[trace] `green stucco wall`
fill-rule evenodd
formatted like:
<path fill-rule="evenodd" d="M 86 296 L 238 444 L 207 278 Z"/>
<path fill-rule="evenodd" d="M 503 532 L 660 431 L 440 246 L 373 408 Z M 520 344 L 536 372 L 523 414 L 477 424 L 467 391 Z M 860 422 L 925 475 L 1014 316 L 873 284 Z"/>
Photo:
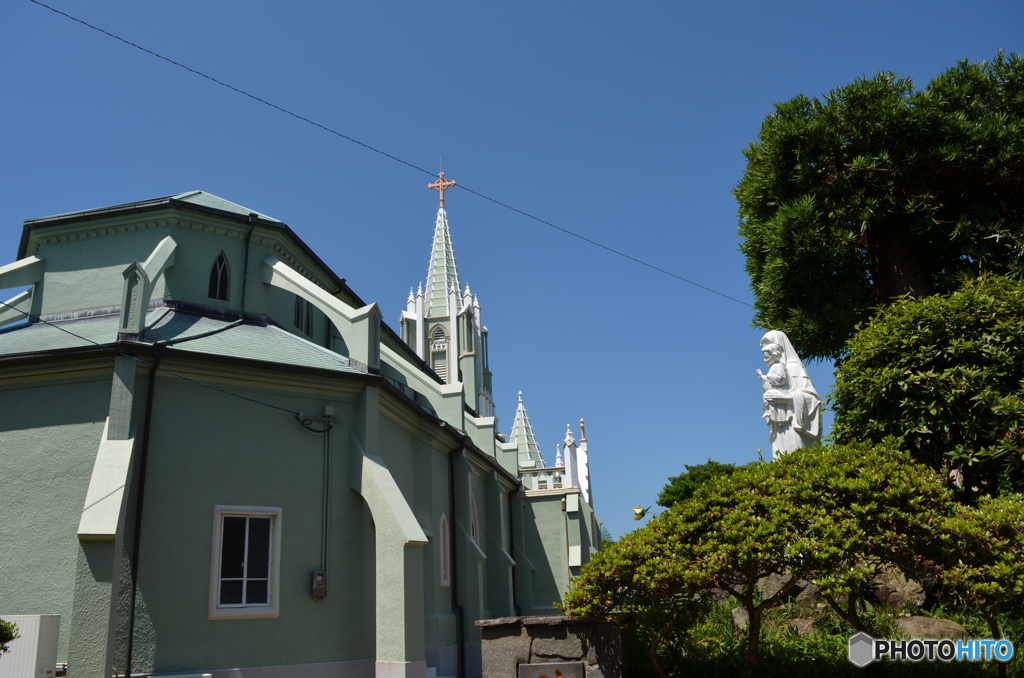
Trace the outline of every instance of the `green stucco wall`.
<path fill-rule="evenodd" d="M 567 528 L 561 494 L 542 497 L 532 497 L 524 504 L 523 521 L 526 555 L 532 565 L 531 582 L 533 610 L 523 614 L 550 614 L 558 612 L 555 606 L 561 599 L 568 582 L 568 560 L 566 532 Z"/>
<path fill-rule="evenodd" d="M 141 547 L 137 628 L 146 637 L 136 637 L 137 669 L 170 672 L 197 665 L 211 669 L 237 667 L 239 656 L 245 656 L 249 666 L 363 659 L 374 645 L 373 610 L 367 610 L 361 585 L 372 571 L 373 555 L 360 548 L 370 528 L 362 499 L 349 488 L 349 439 L 354 404 L 338 400 L 294 398 L 233 386 L 231 391 L 306 412 L 322 412 L 324 404 L 333 404 L 339 422 L 327 437 L 305 431 L 286 414 L 161 376 L 157 382 L 151 447 L 149 454 Z M 207 620 L 214 511 L 216 505 L 280 507 L 282 511 L 281 608 L 277 619 Z M 308 596 L 309 572 L 321 566 L 322 467 L 325 443 L 330 445 L 331 464 L 328 599 L 318 603 Z"/>
<path fill-rule="evenodd" d="M 70 631 L 75 614 L 86 614 L 73 608 L 76 580 L 85 560 L 76 535 L 96 451 L 102 433 L 110 388 L 108 379 L 98 375 L 71 380 L 45 382 L 26 388 L 14 378 L 0 382 L 0 439 L 4 469 L 0 477 L 0 513 L 5 524 L 0 539 L 0 583 L 0 614 L 61 614 L 58 660 L 68 661 Z M 109 605 L 98 613 L 105 627 Z"/>

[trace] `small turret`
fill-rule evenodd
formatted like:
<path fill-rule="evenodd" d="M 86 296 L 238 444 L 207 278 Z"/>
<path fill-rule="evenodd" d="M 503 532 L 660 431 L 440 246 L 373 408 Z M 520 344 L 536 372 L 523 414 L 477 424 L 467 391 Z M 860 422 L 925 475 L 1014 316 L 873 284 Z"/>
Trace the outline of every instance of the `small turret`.
<path fill-rule="evenodd" d="M 523 402 L 523 395 L 521 390 L 518 395 L 518 403 L 511 431 L 508 440 L 516 444 L 520 469 L 540 468 L 544 466 L 543 458 Z"/>

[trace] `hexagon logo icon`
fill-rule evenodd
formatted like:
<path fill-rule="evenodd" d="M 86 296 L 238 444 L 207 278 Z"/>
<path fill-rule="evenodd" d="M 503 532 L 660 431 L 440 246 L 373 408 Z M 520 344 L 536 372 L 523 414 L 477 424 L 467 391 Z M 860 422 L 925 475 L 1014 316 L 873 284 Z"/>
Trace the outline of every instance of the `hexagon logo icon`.
<path fill-rule="evenodd" d="M 851 663 L 860 668 L 864 667 L 872 662 L 874 658 L 873 654 L 874 638 L 866 633 L 860 632 L 850 638 L 848 642 L 848 658 Z"/>

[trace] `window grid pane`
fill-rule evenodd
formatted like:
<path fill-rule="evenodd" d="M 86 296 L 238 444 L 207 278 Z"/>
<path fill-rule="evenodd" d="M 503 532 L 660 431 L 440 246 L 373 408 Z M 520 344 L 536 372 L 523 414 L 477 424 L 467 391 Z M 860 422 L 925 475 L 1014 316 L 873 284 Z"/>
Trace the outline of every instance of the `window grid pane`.
<path fill-rule="evenodd" d="M 270 601 L 270 569 L 272 537 L 272 517 L 223 516 L 221 533 L 221 560 L 218 604 L 222 607 L 243 607 L 253 605 L 268 605 Z"/>
<path fill-rule="evenodd" d="M 225 580 L 221 580 L 220 599 L 221 605 L 243 605 L 243 589 L 241 580 Z"/>
<path fill-rule="evenodd" d="M 221 566 L 220 570 L 222 579 L 236 579 L 244 576 L 245 545 L 245 525 L 246 521 L 245 517 L 225 516 L 223 520 L 221 540 Z"/>
<path fill-rule="evenodd" d="M 246 559 L 246 579 L 267 579 L 269 571 L 270 522 L 270 518 L 249 518 L 249 529 L 247 549 L 248 555 Z"/>
<path fill-rule="evenodd" d="M 266 605 L 269 601 L 269 579 L 251 580 L 246 581 L 245 592 L 246 605 Z"/>

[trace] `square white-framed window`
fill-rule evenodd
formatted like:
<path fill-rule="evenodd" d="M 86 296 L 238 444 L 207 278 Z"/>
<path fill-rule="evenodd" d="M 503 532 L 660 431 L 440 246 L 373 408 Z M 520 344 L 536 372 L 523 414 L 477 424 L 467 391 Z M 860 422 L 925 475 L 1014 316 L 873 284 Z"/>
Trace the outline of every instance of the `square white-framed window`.
<path fill-rule="evenodd" d="M 279 615 L 280 563 L 282 511 L 279 507 L 214 506 L 214 515 L 209 602 L 209 619 L 275 618 Z"/>

